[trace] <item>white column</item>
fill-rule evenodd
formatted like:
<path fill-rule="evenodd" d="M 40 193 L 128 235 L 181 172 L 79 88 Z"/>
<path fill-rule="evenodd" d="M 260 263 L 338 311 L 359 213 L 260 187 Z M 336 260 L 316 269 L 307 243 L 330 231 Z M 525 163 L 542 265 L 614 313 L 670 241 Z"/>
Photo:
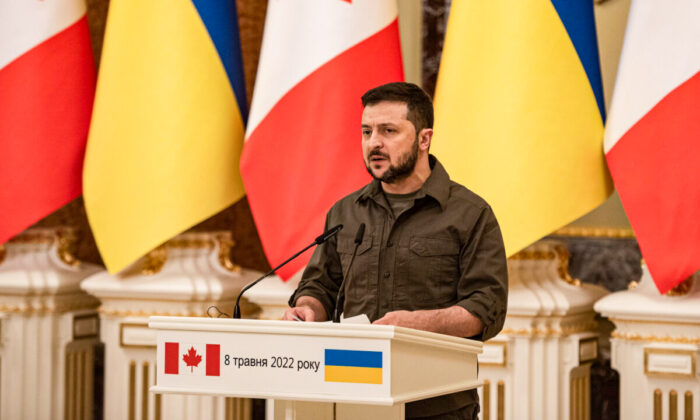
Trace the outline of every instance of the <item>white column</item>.
<path fill-rule="evenodd" d="M 546 420 L 586 420 L 590 418 L 589 395 L 586 383 L 590 383 L 589 374 L 590 362 L 597 357 L 597 334 L 593 308 L 594 302 L 607 293 L 602 287 L 580 283 L 568 275 L 568 251 L 563 243 L 552 241 L 540 241 L 509 259 L 509 292 L 507 316 L 502 333 L 484 344 L 484 353 L 479 357 L 480 367 L 479 378 L 486 383 L 479 391 L 481 404 L 481 419 Z"/>
<path fill-rule="evenodd" d="M 72 230 L 65 228 L 31 229 L 19 235 L 0 247 L 0 418 L 5 419 L 41 419 L 92 418 L 94 394 L 94 359 L 99 327 L 96 309 L 99 301 L 81 290 L 79 284 L 87 276 L 96 272 L 99 267 L 79 263 L 70 252 L 76 240 Z"/>
<path fill-rule="evenodd" d="M 647 268 L 643 264 L 643 275 L 638 285 L 633 284 L 630 290 L 613 293 L 596 303 L 595 310 L 607 317 L 615 324 L 616 330 L 611 334 L 612 366 L 620 374 L 620 420 L 628 420 L 644 418 L 657 420 L 666 419 L 700 419 L 700 376 L 698 369 L 700 350 L 700 274 L 696 274 L 666 295 L 659 295 Z"/>
<path fill-rule="evenodd" d="M 104 408 L 105 418 L 120 420 L 199 419 L 245 419 L 250 417 L 250 401 L 230 398 L 173 395 L 156 395 L 149 392 L 149 387 L 155 383 L 155 333 L 147 328 L 148 319 L 151 315 L 204 316 L 212 305 L 231 316 L 235 299 L 242 287 L 258 277 L 259 273 L 241 268 L 232 263 L 229 258 L 232 242 L 229 232 L 213 233 L 187 233 L 174 238 L 152 252 L 122 273 L 113 275 L 103 271 L 88 278 L 82 284 L 83 289 L 100 299 L 101 338 L 105 345 L 105 371 Z M 244 299 L 242 305 L 243 317 L 257 317 L 260 309 Z"/>

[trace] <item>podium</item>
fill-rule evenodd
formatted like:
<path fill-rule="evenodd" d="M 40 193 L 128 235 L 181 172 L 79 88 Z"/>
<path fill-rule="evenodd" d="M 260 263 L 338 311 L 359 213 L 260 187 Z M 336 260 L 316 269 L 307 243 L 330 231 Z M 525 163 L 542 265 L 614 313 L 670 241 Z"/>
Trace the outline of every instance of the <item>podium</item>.
<path fill-rule="evenodd" d="M 275 399 L 275 418 L 404 419 L 404 403 L 477 387 L 477 356 L 482 350 L 482 343 L 471 340 L 394 326 L 203 318 L 152 316 L 148 326 L 157 332 L 156 383 L 150 390 L 156 393 L 173 393 Z"/>

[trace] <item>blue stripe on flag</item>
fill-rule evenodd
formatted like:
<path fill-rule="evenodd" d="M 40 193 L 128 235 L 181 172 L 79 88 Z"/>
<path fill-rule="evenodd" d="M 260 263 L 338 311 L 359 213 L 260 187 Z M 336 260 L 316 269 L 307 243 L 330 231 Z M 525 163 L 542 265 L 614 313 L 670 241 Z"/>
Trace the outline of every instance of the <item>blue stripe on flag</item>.
<path fill-rule="evenodd" d="M 597 38 L 595 28 L 593 0 L 551 0 L 572 42 L 586 73 L 597 102 L 603 123 L 605 119 L 605 108 L 598 50 Z"/>
<path fill-rule="evenodd" d="M 346 366 L 357 367 L 378 368 L 382 368 L 382 352 L 378 351 L 361 351 L 349 350 L 327 349 L 325 351 L 325 366 Z"/>
<path fill-rule="evenodd" d="M 247 102 L 240 41 L 237 12 L 235 0 L 192 0 L 207 30 L 218 53 L 229 79 L 236 98 L 243 122 L 247 122 Z"/>

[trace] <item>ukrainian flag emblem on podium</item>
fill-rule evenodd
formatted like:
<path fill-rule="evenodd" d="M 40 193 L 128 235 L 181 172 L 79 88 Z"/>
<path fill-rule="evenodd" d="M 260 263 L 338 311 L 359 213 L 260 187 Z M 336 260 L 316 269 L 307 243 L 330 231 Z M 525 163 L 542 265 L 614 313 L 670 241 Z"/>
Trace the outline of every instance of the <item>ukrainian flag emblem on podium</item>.
<path fill-rule="evenodd" d="M 364 351 L 332 349 L 325 349 L 325 358 L 324 365 L 326 382 L 339 382 L 369 384 L 382 384 L 382 351 Z"/>

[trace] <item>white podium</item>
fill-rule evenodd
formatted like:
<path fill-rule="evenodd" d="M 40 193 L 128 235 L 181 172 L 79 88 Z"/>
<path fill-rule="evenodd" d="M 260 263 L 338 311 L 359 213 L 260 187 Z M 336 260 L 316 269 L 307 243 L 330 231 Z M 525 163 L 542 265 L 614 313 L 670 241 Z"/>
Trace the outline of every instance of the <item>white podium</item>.
<path fill-rule="evenodd" d="M 149 327 L 157 331 L 156 385 L 150 388 L 152 392 L 262 398 L 300 402 L 286 405 L 283 418 L 357 418 L 404 419 L 404 403 L 477 387 L 477 356 L 482 350 L 481 342 L 393 326 L 199 318 L 154 316 L 150 318 Z M 314 415 L 300 415 L 299 410 L 307 410 Z"/>

